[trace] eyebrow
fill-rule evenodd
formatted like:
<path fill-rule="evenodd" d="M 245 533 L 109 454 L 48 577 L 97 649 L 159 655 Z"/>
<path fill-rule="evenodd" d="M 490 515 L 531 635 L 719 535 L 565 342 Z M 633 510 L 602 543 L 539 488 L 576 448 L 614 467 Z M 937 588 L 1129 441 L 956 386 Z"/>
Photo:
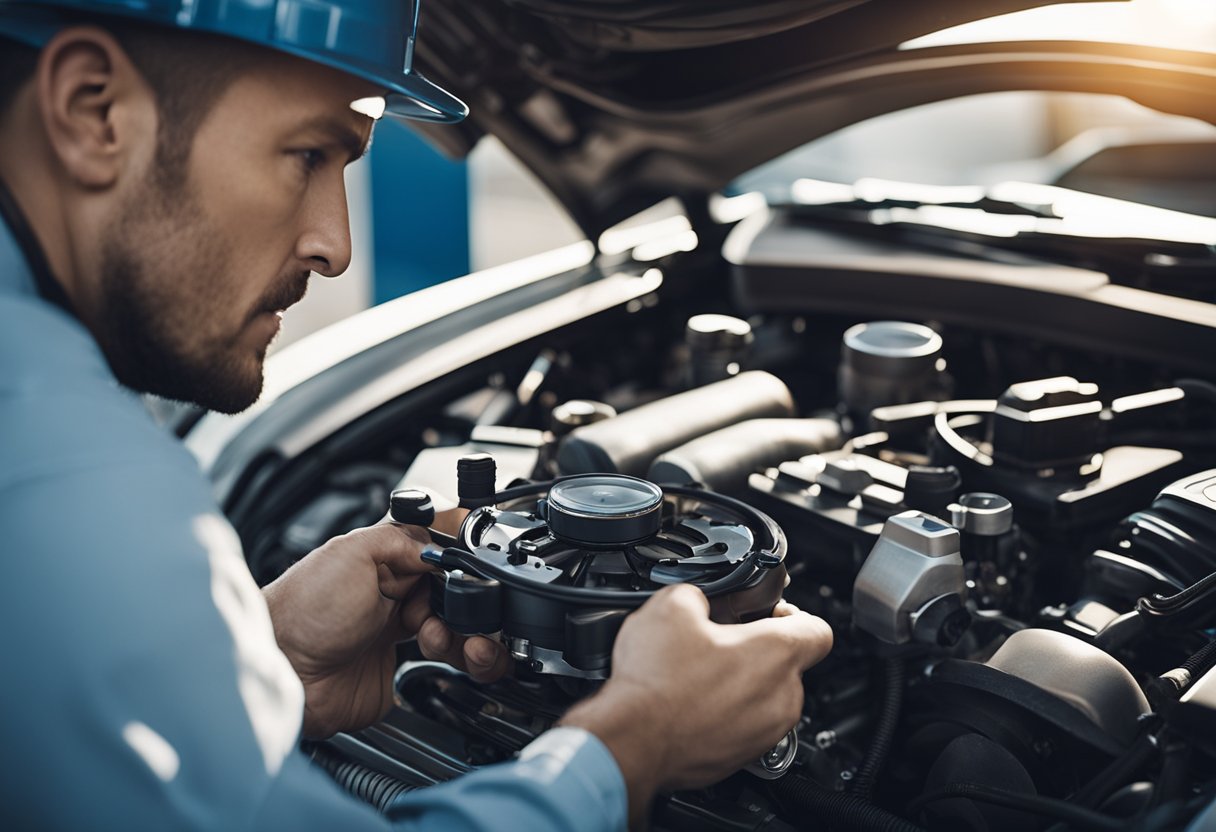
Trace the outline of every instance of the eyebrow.
<path fill-rule="evenodd" d="M 366 141 L 360 133 L 347 122 L 332 116 L 321 116 L 308 121 L 301 129 L 305 131 L 317 131 L 325 134 L 336 144 L 345 150 L 348 157 L 348 162 L 353 162 L 363 157 L 370 147 L 370 130 Z"/>

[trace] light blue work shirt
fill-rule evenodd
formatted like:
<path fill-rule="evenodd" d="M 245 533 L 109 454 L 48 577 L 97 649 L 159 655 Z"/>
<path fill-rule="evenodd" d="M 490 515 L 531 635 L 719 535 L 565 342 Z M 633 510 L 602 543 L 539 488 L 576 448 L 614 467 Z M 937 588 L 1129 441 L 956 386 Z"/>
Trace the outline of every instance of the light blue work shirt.
<path fill-rule="evenodd" d="M 386 818 L 345 793 L 298 750 L 304 690 L 274 640 L 267 608 L 246 567 L 234 529 L 223 519 L 194 460 L 182 446 L 156 426 L 137 396 L 118 384 L 90 333 L 70 314 L 39 296 L 30 267 L 7 224 L 0 222 L 0 527 L 3 565 L 0 569 L 0 751 L 5 760 L 0 778 L 0 825 L 7 829 L 174 830 L 438 830 L 456 832 L 479 830 L 619 830 L 626 825 L 626 790 L 615 760 L 599 740 L 579 728 L 551 731 L 529 746 L 518 761 L 480 770 L 449 783 L 406 794 Z"/>

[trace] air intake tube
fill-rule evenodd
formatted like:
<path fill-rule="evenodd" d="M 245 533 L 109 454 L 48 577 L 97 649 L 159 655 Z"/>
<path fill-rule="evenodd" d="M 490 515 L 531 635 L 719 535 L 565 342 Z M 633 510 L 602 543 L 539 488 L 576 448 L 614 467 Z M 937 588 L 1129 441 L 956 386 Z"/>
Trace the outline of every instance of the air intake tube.
<path fill-rule="evenodd" d="M 585 473 L 617 473 L 642 477 L 657 456 L 706 434 L 749 419 L 790 417 L 795 413 L 791 392 L 780 379 L 766 372 L 750 371 L 734 377 L 638 407 L 616 417 L 577 428 L 562 441 L 556 458 L 562 475 Z"/>

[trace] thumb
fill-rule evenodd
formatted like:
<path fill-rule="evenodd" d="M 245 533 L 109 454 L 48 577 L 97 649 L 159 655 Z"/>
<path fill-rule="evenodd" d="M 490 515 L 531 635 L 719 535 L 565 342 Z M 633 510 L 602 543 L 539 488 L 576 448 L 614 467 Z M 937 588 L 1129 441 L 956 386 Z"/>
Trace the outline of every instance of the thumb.
<path fill-rule="evenodd" d="M 387 522 L 368 527 L 357 529 L 343 536 L 344 545 L 349 546 L 369 557 L 377 566 L 382 573 L 385 568 L 395 577 L 417 576 L 432 572 L 435 568 L 421 559 L 421 553 L 430 540 L 422 528 Z"/>
<path fill-rule="evenodd" d="M 782 604 L 773 617 L 733 626 L 745 628 L 748 636 L 784 645 L 801 672 L 810 668 L 827 656 L 833 645 L 834 638 L 832 630 L 825 620 L 800 610 L 792 605 Z"/>

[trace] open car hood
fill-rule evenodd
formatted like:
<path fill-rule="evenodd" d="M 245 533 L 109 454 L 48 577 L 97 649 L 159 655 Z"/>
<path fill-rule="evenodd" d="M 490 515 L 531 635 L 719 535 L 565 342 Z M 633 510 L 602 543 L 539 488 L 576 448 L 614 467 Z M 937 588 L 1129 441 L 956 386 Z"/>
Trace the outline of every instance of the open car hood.
<path fill-rule="evenodd" d="M 429 4 L 418 46 L 422 70 L 471 104 L 471 118 L 457 127 L 416 126 L 451 156 L 464 156 L 483 134 L 493 134 L 544 182 L 589 237 L 667 196 L 694 198 L 718 190 L 737 175 L 803 143 L 874 115 L 962 95 L 1008 89 L 1070 90 L 1121 93 L 1158 109 L 1216 120 L 1216 56 L 1124 45 L 1062 42 L 977 44 L 901 51 L 898 45 L 932 32 L 997 15 L 1053 4 L 1053 0 L 770 0 L 467 0 L 458 4 Z"/>

